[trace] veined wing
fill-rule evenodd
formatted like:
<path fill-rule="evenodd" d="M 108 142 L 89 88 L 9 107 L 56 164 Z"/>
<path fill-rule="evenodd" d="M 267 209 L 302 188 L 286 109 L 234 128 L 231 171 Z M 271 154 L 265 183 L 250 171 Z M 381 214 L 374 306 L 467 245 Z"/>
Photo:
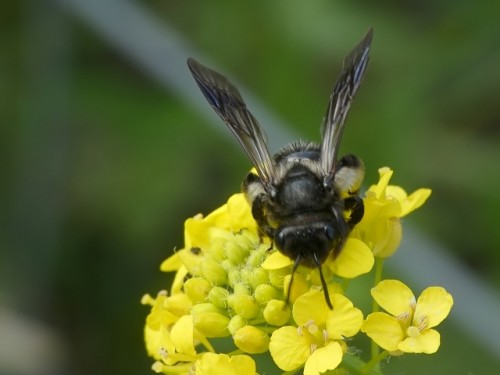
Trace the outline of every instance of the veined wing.
<path fill-rule="evenodd" d="M 354 97 L 364 76 L 369 58 L 369 54 L 373 35 L 373 29 L 370 29 L 365 36 L 344 60 L 342 72 L 336 84 L 330 97 L 329 103 L 321 130 L 321 166 L 324 173 L 328 176 L 333 175 L 336 169 L 337 155 L 346 117 Z"/>
<path fill-rule="evenodd" d="M 215 71 L 210 69 L 190 57 L 187 62 L 190 70 L 196 82 L 207 100 L 215 111 L 226 124 L 240 144 L 256 169 L 263 182 L 266 187 L 272 184 L 274 173 L 274 167 L 271 156 L 268 150 L 267 143 L 263 131 L 255 118 L 248 109 L 239 92 L 235 86 L 223 75 Z"/>

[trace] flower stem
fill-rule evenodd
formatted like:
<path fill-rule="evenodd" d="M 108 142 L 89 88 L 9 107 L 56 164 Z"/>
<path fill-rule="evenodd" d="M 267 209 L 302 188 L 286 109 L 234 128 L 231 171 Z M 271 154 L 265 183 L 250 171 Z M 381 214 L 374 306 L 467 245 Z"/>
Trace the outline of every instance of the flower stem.
<path fill-rule="evenodd" d="M 375 260 L 375 269 L 374 286 L 376 286 L 382 279 L 382 275 L 384 260 L 384 258 L 378 257 L 376 257 Z M 374 304 L 375 305 L 376 305 L 375 301 Z M 378 305 L 377 308 L 378 310 Z M 372 310 L 375 311 L 377 310 Z"/>
<path fill-rule="evenodd" d="M 382 279 L 382 275 L 384 260 L 384 258 L 376 257 L 375 260 L 375 269 L 374 284 L 374 288 Z M 367 366 L 380 356 L 379 351 L 379 347 L 372 339 L 371 344 L 371 358 L 370 362 L 368 362 Z M 378 311 L 379 307 L 376 301 L 373 300 L 372 308 L 372 312 Z M 369 368 L 370 369 L 378 365 L 379 360 L 372 364 Z"/>
<path fill-rule="evenodd" d="M 371 360 L 362 367 L 360 373 L 364 375 L 368 375 L 373 369 L 377 369 L 378 368 L 381 361 L 389 355 L 389 351 L 385 350 L 376 355 L 376 356 L 372 357 Z"/>

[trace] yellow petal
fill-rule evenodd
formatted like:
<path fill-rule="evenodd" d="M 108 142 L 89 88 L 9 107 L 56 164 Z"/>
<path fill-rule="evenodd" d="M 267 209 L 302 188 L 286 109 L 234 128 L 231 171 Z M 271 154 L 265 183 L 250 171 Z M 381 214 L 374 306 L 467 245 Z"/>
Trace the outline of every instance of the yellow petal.
<path fill-rule="evenodd" d="M 400 324 L 396 318 L 381 312 L 376 312 L 369 315 L 361 327 L 361 331 L 366 333 L 375 343 L 384 349 L 390 351 L 394 351 L 398 350 L 398 345 L 404 338 L 404 334 Z"/>
<path fill-rule="evenodd" d="M 377 184 L 376 185 L 372 185 L 369 189 L 369 191 L 374 193 L 376 197 L 380 199 L 385 197 L 385 190 L 393 173 L 393 172 L 390 168 L 386 167 L 383 167 L 378 169 L 379 175 L 379 180 Z"/>
<path fill-rule="evenodd" d="M 400 216 L 402 217 L 417 209 L 424 204 L 431 194 L 431 189 L 421 188 L 410 194 L 407 199 L 401 202 L 402 206 L 402 211 Z"/>
<path fill-rule="evenodd" d="M 347 337 L 354 336 L 359 330 L 363 322 L 363 315 L 361 311 L 353 306 L 351 301 L 341 294 L 336 293 L 331 296 L 332 300 L 333 310 L 327 310 L 326 328 L 330 339 L 336 339 L 341 340 Z"/>
<path fill-rule="evenodd" d="M 307 360 L 305 366 L 304 371 L 304 375 L 318 375 L 323 373 L 329 370 L 333 370 L 338 367 L 342 360 L 343 352 L 341 347 L 338 342 L 333 341 L 329 343 L 325 346 L 317 349 L 313 352 Z"/>
<path fill-rule="evenodd" d="M 312 289 L 296 299 L 293 305 L 293 317 L 297 325 L 300 326 L 305 325 L 312 320 L 316 326 L 324 327 L 329 310 L 328 306 L 326 304 L 323 292 L 316 289 Z M 314 309 L 310 307 L 314 305 Z"/>
<path fill-rule="evenodd" d="M 160 349 L 162 348 L 163 344 L 160 330 L 151 329 L 147 324 L 144 328 L 144 336 L 145 344 L 148 355 L 158 360 L 160 359 Z"/>
<path fill-rule="evenodd" d="M 265 269 L 268 270 L 273 270 L 283 268 L 289 266 L 293 264 L 292 260 L 279 252 L 280 251 L 275 251 L 275 252 L 269 255 L 264 261 L 261 266 Z"/>
<path fill-rule="evenodd" d="M 438 349 L 440 345 L 440 336 L 438 332 L 432 329 L 422 331 L 420 335 L 408 337 L 400 343 L 398 345 L 398 349 L 404 352 L 411 353 L 423 353 L 430 354 L 435 353 Z"/>
<path fill-rule="evenodd" d="M 434 327 L 443 321 L 448 315 L 453 305 L 453 298 L 443 287 L 428 287 L 421 294 L 417 301 L 417 305 L 414 317 L 415 326 L 420 322 L 426 322 L 426 328 Z"/>
<path fill-rule="evenodd" d="M 177 252 L 176 252 L 161 263 L 160 268 L 161 271 L 165 272 L 169 272 L 178 270 L 182 265 L 182 262 Z"/>
<path fill-rule="evenodd" d="M 413 315 L 413 309 L 416 303 L 415 298 L 412 292 L 405 284 L 398 280 L 383 280 L 375 287 L 371 289 L 371 294 L 379 306 L 380 306 L 389 313 L 397 317 L 402 317 L 411 318 Z"/>
<path fill-rule="evenodd" d="M 386 258 L 394 254 L 394 253 L 399 247 L 402 237 L 402 226 L 399 218 L 393 216 L 392 218 L 384 219 L 374 223 L 373 228 L 378 228 L 375 238 L 366 237 L 367 241 L 373 244 L 372 250 L 375 257 Z"/>
<path fill-rule="evenodd" d="M 363 201 L 364 203 L 365 211 L 362 221 L 357 225 L 366 230 L 368 230 L 372 221 L 383 219 L 381 218 L 399 217 L 402 210 L 401 206 L 401 202 L 393 197 L 385 197 L 382 199 L 376 197 L 368 191 Z"/>
<path fill-rule="evenodd" d="M 335 260 L 326 262 L 327 266 L 336 274 L 341 277 L 349 278 L 353 278 L 368 272 L 372 269 L 374 262 L 373 254 L 369 247 L 361 240 L 354 238 L 348 238 L 342 250 Z"/>
<path fill-rule="evenodd" d="M 199 275 L 199 267 L 204 259 L 203 253 L 200 251 L 198 247 L 194 247 L 190 248 L 186 248 L 179 251 L 177 253 L 183 264 L 191 275 Z"/>
<path fill-rule="evenodd" d="M 256 375 L 256 366 L 254 360 L 250 357 L 246 355 L 236 355 L 231 357 L 225 354 L 217 354 L 208 352 L 203 355 L 200 360 L 197 361 L 195 365 L 195 375 L 214 375 L 227 374 L 250 375 Z"/>
<path fill-rule="evenodd" d="M 181 353 L 195 355 L 196 351 L 194 347 L 193 328 L 193 318 L 190 314 L 182 317 L 176 322 L 172 328 L 171 333 L 171 337 L 172 341 L 175 346 L 177 353 Z"/>
<path fill-rule="evenodd" d="M 184 224 L 184 236 L 185 248 L 188 249 L 195 247 L 196 248 L 208 248 L 209 244 L 208 229 L 212 224 L 208 222 L 200 216 L 192 217 L 187 219 Z"/>
<path fill-rule="evenodd" d="M 227 205 L 228 214 L 231 220 L 231 228 L 227 228 L 233 231 L 237 231 L 244 228 L 249 230 L 256 231 L 257 229 L 257 225 L 251 213 L 251 209 L 244 195 L 240 193 L 239 194 L 235 194 L 229 198 Z"/>
<path fill-rule="evenodd" d="M 307 276 L 302 273 L 296 272 L 293 278 L 293 283 L 290 290 L 290 295 L 287 296 L 290 303 L 294 303 L 297 299 L 299 297 L 308 292 L 310 288 L 310 284 L 307 279 Z M 286 294 L 287 290 L 288 291 L 290 283 L 292 280 L 292 276 L 293 275 L 289 274 L 284 277 L 283 288 Z"/>
<path fill-rule="evenodd" d="M 302 366 L 306 361 L 310 354 L 310 342 L 305 335 L 299 335 L 296 327 L 286 326 L 277 330 L 272 334 L 269 349 L 271 355 L 274 361 L 279 368 L 285 371 L 292 371 Z"/>
<path fill-rule="evenodd" d="M 402 187 L 395 185 L 388 185 L 386 189 L 386 197 L 394 199 L 400 201 L 400 202 L 405 200 L 408 198 L 408 194 L 406 192 Z"/>
<path fill-rule="evenodd" d="M 172 283 L 171 292 L 172 295 L 176 294 L 181 293 L 183 285 L 183 283 L 188 272 L 187 268 L 183 265 L 182 265 L 177 272 Z"/>

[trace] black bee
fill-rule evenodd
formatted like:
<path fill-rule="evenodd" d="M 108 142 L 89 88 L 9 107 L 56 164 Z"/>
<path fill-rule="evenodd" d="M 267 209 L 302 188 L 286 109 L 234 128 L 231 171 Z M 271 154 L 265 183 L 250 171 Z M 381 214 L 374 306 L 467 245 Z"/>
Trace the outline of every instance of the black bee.
<path fill-rule="evenodd" d="M 299 264 L 318 269 L 327 304 L 332 308 L 321 266 L 329 256 L 335 257 L 340 251 L 351 229 L 362 219 L 364 211 L 363 202 L 358 193 L 364 177 L 364 163 L 354 155 L 346 155 L 337 160 L 337 154 L 346 116 L 366 71 L 373 32 L 371 28 L 361 41 L 344 60 L 342 72 L 332 92 L 321 130 L 321 144 L 299 141 L 289 144 L 271 157 L 263 131 L 255 118 L 248 109 L 239 92 L 226 77 L 189 58 L 187 62 L 192 75 L 208 102 L 229 128 L 254 165 L 257 173 L 249 172 L 244 181 L 242 187 L 261 232 L 269 237 L 280 252 L 294 260 L 292 276 Z M 289 285 L 288 296 L 293 279 Z"/>

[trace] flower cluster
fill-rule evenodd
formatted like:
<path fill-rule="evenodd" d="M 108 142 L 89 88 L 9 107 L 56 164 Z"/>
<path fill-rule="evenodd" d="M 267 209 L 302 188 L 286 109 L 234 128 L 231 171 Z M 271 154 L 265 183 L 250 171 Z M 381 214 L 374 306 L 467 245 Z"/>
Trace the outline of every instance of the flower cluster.
<path fill-rule="evenodd" d="M 371 271 L 375 262 L 394 254 L 402 238 L 401 218 L 421 206 L 431 194 L 429 189 L 420 189 L 409 195 L 400 187 L 389 185 L 392 170 L 382 167 L 378 184 L 371 186 L 364 197 L 365 216 L 350 234 L 340 254 L 327 260 L 322 267 L 333 309 L 327 307 L 318 271 L 299 266 L 294 275 L 290 294 L 286 295 L 291 281 L 292 261 L 273 248 L 270 239 L 260 237 L 249 206 L 242 194 L 232 195 L 226 204 L 204 217 L 198 215 L 185 221 L 184 247 L 162 263 L 161 270 L 176 273 L 170 292 L 162 291 L 154 298 L 146 294 L 141 302 L 152 307 L 145 324 L 145 341 L 148 354 L 154 358 L 153 370 L 167 374 L 256 374 L 259 359 L 269 355 L 273 364 L 283 371 L 303 370 L 306 375 L 319 374 L 341 367 L 344 358 L 352 352 L 347 340 L 362 331 L 387 354 L 414 353 L 433 353 L 439 348 L 439 334 L 433 328 L 447 316 L 452 306 L 452 297 L 442 288 L 430 287 L 416 300 L 409 288 L 397 280 L 378 280 L 371 292 L 373 298 L 387 313 L 374 311 L 365 318 L 362 311 L 354 306 L 346 295 L 346 281 Z"/>

